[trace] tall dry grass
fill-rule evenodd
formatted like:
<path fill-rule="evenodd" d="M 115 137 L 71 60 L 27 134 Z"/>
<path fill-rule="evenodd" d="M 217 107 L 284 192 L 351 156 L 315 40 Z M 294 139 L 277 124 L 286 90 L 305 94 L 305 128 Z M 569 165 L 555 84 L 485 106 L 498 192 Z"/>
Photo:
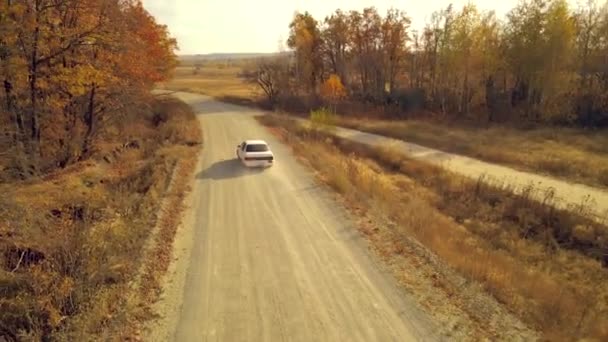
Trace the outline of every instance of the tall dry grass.
<path fill-rule="evenodd" d="M 543 173 L 585 183 L 594 186 L 608 186 L 608 136 L 605 131 L 600 131 L 551 127 L 525 130 L 506 126 L 480 127 L 471 127 L 464 125 L 448 125 L 444 123 L 415 120 L 399 121 L 354 119 L 342 118 L 338 125 L 400 139 L 449 152 L 462 154 L 490 162 L 497 163 L 528 171 Z"/>
<path fill-rule="evenodd" d="M 448 264 L 471 280 L 479 283 L 489 293 L 529 324 L 543 333 L 548 340 L 575 340 L 581 338 L 608 339 L 608 271 L 596 257 L 576 248 L 567 249 L 555 239 L 553 227 L 574 226 L 572 235 L 581 238 L 586 234 L 587 241 L 604 236 L 605 227 L 588 226 L 589 222 L 566 212 L 552 212 L 547 205 L 535 204 L 529 198 L 507 194 L 506 190 L 468 181 L 429 165 L 406 159 L 389 151 L 367 150 L 360 146 L 339 141 L 320 131 L 303 128 L 293 121 L 282 117 L 268 115 L 260 118 L 262 123 L 282 133 L 282 138 L 319 173 L 327 184 L 343 195 L 365 207 L 377 207 L 397 224 L 396 233 L 416 238 Z M 575 232 L 580 223 L 585 234 Z"/>
<path fill-rule="evenodd" d="M 171 100 L 158 102 L 150 109 L 136 115 L 126 115 L 125 120 L 100 136 L 94 144 L 91 158 L 47 175 L 41 179 L 0 185 L 3 195 L 0 199 L 0 336 L 8 340 L 93 340 L 104 339 L 117 340 L 130 333 L 125 328 L 133 317 L 131 311 L 141 306 L 141 301 L 130 289 L 130 284 L 142 261 L 143 246 L 156 220 L 159 206 L 166 193 L 170 176 L 179 161 L 194 158 L 200 142 L 200 131 L 195 117 L 187 105 Z"/>

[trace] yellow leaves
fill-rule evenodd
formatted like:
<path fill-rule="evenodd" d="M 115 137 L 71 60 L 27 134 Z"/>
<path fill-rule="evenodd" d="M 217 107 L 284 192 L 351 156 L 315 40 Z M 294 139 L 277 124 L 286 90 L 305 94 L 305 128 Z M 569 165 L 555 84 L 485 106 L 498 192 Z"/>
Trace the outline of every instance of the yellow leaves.
<path fill-rule="evenodd" d="M 316 20 L 307 12 L 303 13 L 297 13 L 290 25 L 290 36 L 288 40 L 288 46 L 296 50 L 299 65 L 298 72 L 301 80 L 311 91 L 315 88 L 322 65 L 321 54 L 321 47 L 322 43 L 321 34 Z"/>
<path fill-rule="evenodd" d="M 174 50 L 176 47 L 176 41 L 170 38 L 166 27 L 157 24 L 154 19 L 139 3 L 128 7 L 127 12 L 129 19 L 126 23 L 129 30 L 129 41 L 125 43 L 125 48 L 122 52 L 122 56 L 117 62 L 121 71 L 130 78 L 144 87 L 150 86 L 156 82 L 164 81 L 171 74 L 171 70 L 175 65 L 175 59 Z"/>
<path fill-rule="evenodd" d="M 316 20 L 307 12 L 303 13 L 296 13 L 290 25 L 291 32 L 289 37 L 288 42 L 289 47 L 294 48 L 300 48 L 306 45 L 312 45 L 315 35 L 319 34 Z"/>
<path fill-rule="evenodd" d="M 9 17 L 18 18 L 23 17 L 25 14 L 26 9 L 27 11 L 27 7 L 24 3 L 20 2 L 16 2 L 10 5 L 11 6 L 6 5 L 7 11 Z"/>
<path fill-rule="evenodd" d="M 104 83 L 106 76 L 98 69 L 90 65 L 80 65 L 73 68 L 64 68 L 60 69 L 53 79 L 53 80 L 57 85 L 65 88 L 68 92 L 74 96 L 81 96 L 90 92 L 93 83 L 99 84 Z"/>
<path fill-rule="evenodd" d="M 547 22 L 545 27 L 547 38 L 547 48 L 549 52 L 558 55 L 562 63 L 568 62 L 569 58 L 562 58 L 568 54 L 574 45 L 575 41 L 576 30 L 574 22 L 571 18 L 567 2 L 561 0 L 552 2 L 547 12 Z M 568 57 L 573 57 L 572 55 Z"/>
<path fill-rule="evenodd" d="M 321 96 L 325 98 L 330 101 L 334 102 L 338 101 L 346 96 L 346 90 L 339 76 L 333 73 L 321 86 Z"/>
<path fill-rule="evenodd" d="M 296 46 L 299 47 L 306 47 L 312 44 L 313 39 L 313 35 L 311 33 L 306 27 L 302 25 L 298 25 L 296 29 L 296 33 L 295 37 L 296 41 Z"/>
<path fill-rule="evenodd" d="M 39 103 L 54 109 L 62 108 L 72 102 L 82 101 L 81 97 L 88 96 L 94 83 L 98 90 L 96 107 L 100 108 L 98 101 L 107 97 L 107 93 L 115 93 L 127 83 L 146 91 L 154 82 L 167 78 L 175 64 L 174 51 L 176 42 L 169 37 L 166 27 L 157 24 L 154 19 L 139 2 L 111 2 L 102 4 L 93 0 L 80 0 L 77 6 L 66 6 L 45 1 L 43 11 L 37 12 L 33 2 L 16 1 L 9 5 L 3 2 L 0 6 L 0 74 L 9 75 L 13 93 L 22 103 L 17 104 L 27 113 L 32 91 L 39 94 Z M 30 89 L 29 78 L 32 71 L 37 74 L 35 89 Z M 41 113 L 47 111 L 39 105 Z M 47 119 L 41 116 L 41 122 Z"/>

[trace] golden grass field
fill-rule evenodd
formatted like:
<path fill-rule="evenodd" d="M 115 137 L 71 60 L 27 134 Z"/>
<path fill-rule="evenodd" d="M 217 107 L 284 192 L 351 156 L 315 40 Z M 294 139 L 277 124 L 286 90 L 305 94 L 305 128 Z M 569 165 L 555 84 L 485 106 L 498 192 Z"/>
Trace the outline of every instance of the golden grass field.
<path fill-rule="evenodd" d="M 247 83 L 239 74 L 243 69 L 244 61 L 236 65 L 216 63 L 206 65 L 205 63 L 195 75 L 195 66 L 180 66 L 176 69 L 175 74 L 173 79 L 159 85 L 159 87 L 170 90 L 179 91 L 186 91 L 208 95 L 221 100 L 246 104 L 252 104 L 254 100 L 258 98 L 259 92 L 255 84 Z"/>
<path fill-rule="evenodd" d="M 584 243 L 579 246 L 558 246 L 556 240 L 565 238 L 574 241 L 607 241 L 606 226 L 591 227 L 587 220 L 569 212 L 552 210 L 550 205 L 535 202 L 524 196 L 513 196 L 508 189 L 484 185 L 447 172 L 437 167 L 407 158 L 391 150 L 370 148 L 332 138 L 320 131 L 301 127 L 285 117 L 274 115 L 266 115 L 257 119 L 277 131 L 284 141 L 293 147 L 294 151 L 316 170 L 325 182 L 360 208 L 378 208 L 382 218 L 388 218 L 397 224 L 391 229 L 404 239 L 378 245 L 380 249 L 392 248 L 400 253 L 409 248 L 405 245 L 397 249 L 394 244 L 403 244 L 405 239 L 413 237 L 442 259 L 448 265 L 475 282 L 528 324 L 542 332 L 548 340 L 574 340 L 587 337 L 605 341 L 608 337 L 608 271 L 593 255 L 594 250 L 585 250 Z"/>

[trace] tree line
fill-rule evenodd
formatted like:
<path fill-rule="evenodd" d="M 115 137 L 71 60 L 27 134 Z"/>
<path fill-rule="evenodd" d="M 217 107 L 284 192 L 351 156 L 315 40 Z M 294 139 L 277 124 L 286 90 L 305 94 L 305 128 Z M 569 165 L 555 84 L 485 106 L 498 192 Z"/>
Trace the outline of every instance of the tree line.
<path fill-rule="evenodd" d="M 566 0 L 522 0 L 502 20 L 492 11 L 480 11 L 473 3 L 456 10 L 451 4 L 435 12 L 422 30 L 412 29 L 410 19 L 404 10 L 390 9 L 382 16 L 375 7 L 346 12 L 339 9 L 322 20 L 317 20 L 308 12 L 296 13 L 289 27 L 290 33 L 287 44 L 291 51 L 290 57 L 260 62 L 255 78 L 272 103 L 305 97 L 313 100 L 322 98 L 323 83 L 337 76 L 345 89 L 347 100 L 375 104 L 402 114 L 412 109 L 427 109 L 446 119 L 458 120 L 530 122 L 590 126 L 608 126 L 608 6 L 590 0 L 576 8 L 570 8 Z"/>
<path fill-rule="evenodd" d="M 166 27 L 159 25 L 138 0 L 6 0 L 0 4 L 0 132 L 5 149 L 10 149 L 9 167 L 19 169 L 21 173 L 37 173 L 57 167 L 62 167 L 87 157 L 90 153 L 94 140 L 102 131 L 120 123 L 128 113 L 144 103 L 154 83 L 166 79 L 175 64 L 176 41 L 169 36 Z"/>

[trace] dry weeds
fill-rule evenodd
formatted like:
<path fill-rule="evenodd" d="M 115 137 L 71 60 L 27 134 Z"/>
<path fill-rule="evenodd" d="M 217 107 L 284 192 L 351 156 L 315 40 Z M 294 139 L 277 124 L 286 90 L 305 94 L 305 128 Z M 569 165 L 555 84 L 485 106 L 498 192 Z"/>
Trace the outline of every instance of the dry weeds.
<path fill-rule="evenodd" d="M 387 136 L 450 152 L 468 156 L 491 162 L 502 164 L 527 171 L 543 173 L 592 185 L 608 187 L 608 136 L 605 131 L 597 131 L 577 129 L 570 129 L 553 127 L 527 130 L 498 126 L 488 128 L 448 125 L 436 122 L 427 122 L 418 120 L 394 121 L 351 119 L 343 118 L 338 125 L 364 131 Z"/>
<path fill-rule="evenodd" d="M 606 252 L 605 237 L 606 227 L 597 227 L 582 218 L 567 212 L 556 212 L 548 204 L 537 203 L 524 196 L 516 196 L 503 189 L 469 181 L 432 166 L 400 157 L 389 151 L 367 150 L 361 146 L 339 141 L 321 132 L 303 128 L 289 119 L 269 115 L 259 118 L 264 124 L 290 132 L 284 135 L 286 141 L 320 173 L 327 183 L 347 198 L 357 201 L 363 206 L 376 206 L 397 224 L 395 231 L 405 238 L 414 237 L 437 255 L 446 263 L 472 281 L 477 282 L 512 312 L 545 335 L 549 340 L 571 340 L 581 338 L 595 338 L 601 340 L 608 338 L 608 271 L 597 258 Z M 600 247 L 598 255 L 590 255 L 584 242 L 598 241 Z M 567 244 L 578 239 L 585 239 L 571 245 Z M 559 235 L 569 233 L 568 237 Z"/>
<path fill-rule="evenodd" d="M 184 177 L 201 137 L 197 122 L 189 108 L 176 101 L 159 103 L 146 113 L 128 116 L 111 131 L 105 132 L 95 144 L 92 158 L 55 172 L 37 180 L 1 185 L 0 214 L 0 336 L 8 340 L 121 340 L 133 332 L 127 328 L 136 317 L 133 313 L 140 310 L 142 299 L 129 289 L 142 260 L 143 247 L 156 220 L 160 203 L 165 197 L 179 209 L 178 201 L 183 194 L 167 193 L 170 176 L 176 164 L 180 163 L 179 176 Z M 168 219 L 163 225 L 164 238 L 169 240 L 174 222 Z M 179 177 L 174 191 L 185 190 Z M 159 271 L 163 270 L 163 262 L 158 262 Z"/>

